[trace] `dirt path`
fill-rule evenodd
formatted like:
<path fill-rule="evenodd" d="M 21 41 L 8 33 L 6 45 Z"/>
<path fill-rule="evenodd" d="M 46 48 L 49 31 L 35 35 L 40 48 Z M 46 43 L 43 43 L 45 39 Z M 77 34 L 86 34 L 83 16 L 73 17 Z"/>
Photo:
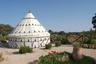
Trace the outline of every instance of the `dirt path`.
<path fill-rule="evenodd" d="M 48 52 L 54 50 L 58 52 L 61 52 L 66 51 L 71 53 L 72 51 L 72 46 L 65 45 L 63 46 L 57 47 L 53 47 L 53 48 L 49 50 L 39 49 L 37 48 L 33 50 L 35 52 L 31 53 L 23 54 L 17 54 L 13 52 L 17 52 L 19 50 L 17 49 L 10 49 L 4 48 L 0 48 L 0 52 L 3 52 L 5 59 L 4 61 L 0 63 L 1 64 L 29 64 L 33 61 L 37 59 L 41 56 L 43 55 L 43 56 L 48 54 Z M 83 49 L 84 54 L 88 56 L 90 56 L 96 59 L 96 49 Z"/>

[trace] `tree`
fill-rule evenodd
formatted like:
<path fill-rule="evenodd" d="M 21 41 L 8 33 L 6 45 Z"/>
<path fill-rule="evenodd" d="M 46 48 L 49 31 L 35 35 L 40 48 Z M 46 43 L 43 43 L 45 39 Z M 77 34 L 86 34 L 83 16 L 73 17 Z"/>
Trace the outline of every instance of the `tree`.
<path fill-rule="evenodd" d="M 7 24 L 0 24 L 0 40 L 3 40 L 1 39 L 5 40 L 7 36 L 13 29 L 13 27 Z"/>
<path fill-rule="evenodd" d="M 64 35 L 66 33 L 64 31 L 60 31 L 59 33 L 60 35 Z"/>
<path fill-rule="evenodd" d="M 92 19 L 93 29 L 94 27 L 96 31 L 96 13 L 94 17 L 92 17 Z"/>
<path fill-rule="evenodd" d="M 47 31 L 50 33 L 53 33 L 53 31 L 51 30 Z"/>

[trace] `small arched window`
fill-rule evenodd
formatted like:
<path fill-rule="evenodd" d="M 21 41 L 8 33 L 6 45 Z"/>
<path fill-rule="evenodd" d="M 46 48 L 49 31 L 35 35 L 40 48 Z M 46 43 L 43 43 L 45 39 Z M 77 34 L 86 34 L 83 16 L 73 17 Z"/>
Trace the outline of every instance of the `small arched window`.
<path fill-rule="evenodd" d="M 25 34 L 25 31 L 24 32 Z"/>
<path fill-rule="evenodd" d="M 30 31 L 29 32 L 30 34 Z"/>
<path fill-rule="evenodd" d="M 34 33 L 36 32 L 35 30 Z"/>
<path fill-rule="evenodd" d="M 22 38 L 21 41 L 22 43 Z"/>
<path fill-rule="evenodd" d="M 36 38 L 34 41 L 36 42 Z"/>
<path fill-rule="evenodd" d="M 42 41 L 42 39 L 39 40 Z"/>
<path fill-rule="evenodd" d="M 29 38 L 28 41 L 29 43 Z"/>
<path fill-rule="evenodd" d="M 26 25 L 27 27 L 27 24 Z"/>

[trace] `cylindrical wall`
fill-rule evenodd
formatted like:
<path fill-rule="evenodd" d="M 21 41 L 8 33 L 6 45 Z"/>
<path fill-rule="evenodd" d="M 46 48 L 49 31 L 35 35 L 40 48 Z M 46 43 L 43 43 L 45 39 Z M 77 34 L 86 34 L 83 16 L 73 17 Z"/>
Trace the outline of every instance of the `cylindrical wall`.
<path fill-rule="evenodd" d="M 44 37 L 31 37 L 33 38 L 29 37 L 30 38 L 26 37 L 28 38 L 24 37 L 26 38 L 22 37 L 17 38 L 13 37 L 10 37 L 9 40 L 9 46 L 13 48 L 18 48 L 22 46 L 28 46 L 33 48 L 37 48 L 42 47 L 49 43 L 50 43 L 50 37 L 48 36 Z"/>

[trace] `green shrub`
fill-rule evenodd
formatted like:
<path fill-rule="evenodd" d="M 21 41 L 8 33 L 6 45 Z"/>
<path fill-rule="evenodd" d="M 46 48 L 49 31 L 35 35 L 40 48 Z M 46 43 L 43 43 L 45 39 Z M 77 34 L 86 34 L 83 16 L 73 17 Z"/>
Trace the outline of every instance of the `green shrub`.
<path fill-rule="evenodd" d="M 56 41 L 55 44 L 55 46 L 61 46 L 61 41 Z"/>
<path fill-rule="evenodd" d="M 94 44 L 96 44 L 96 39 L 92 39 L 91 43 Z"/>
<path fill-rule="evenodd" d="M 84 39 L 81 43 L 83 44 L 87 44 L 88 39 Z"/>
<path fill-rule="evenodd" d="M 49 49 L 53 46 L 50 44 L 46 44 L 45 47 L 45 49 Z"/>
<path fill-rule="evenodd" d="M 85 41 L 86 44 L 91 44 L 92 39 L 88 39 L 86 43 Z"/>
<path fill-rule="evenodd" d="M 69 43 L 68 39 L 64 39 L 64 37 L 61 41 L 61 44 L 69 44 Z"/>
<path fill-rule="evenodd" d="M 90 39 L 86 40 L 86 38 L 83 42 L 83 44 L 96 44 L 96 39 Z"/>
<path fill-rule="evenodd" d="M 19 50 L 20 55 L 21 54 L 26 53 L 31 53 L 33 51 L 32 48 L 31 48 L 28 46 L 21 46 Z"/>

